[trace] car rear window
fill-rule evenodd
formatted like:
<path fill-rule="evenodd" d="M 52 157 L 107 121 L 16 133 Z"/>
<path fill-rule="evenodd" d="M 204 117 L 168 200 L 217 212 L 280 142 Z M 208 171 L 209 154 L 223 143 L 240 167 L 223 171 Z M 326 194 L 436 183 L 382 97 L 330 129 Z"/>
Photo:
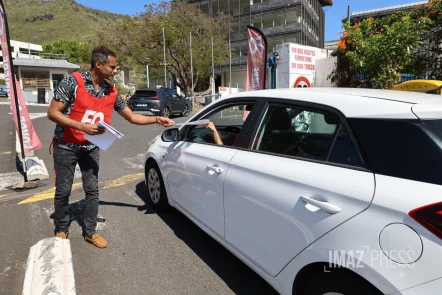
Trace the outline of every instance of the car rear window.
<path fill-rule="evenodd" d="M 353 118 L 348 121 L 366 156 L 369 164 L 374 173 L 395 177 L 442 185 L 442 122 L 433 122 L 437 127 L 439 131 L 437 138 L 430 130 L 427 126 L 430 122 L 424 123 L 418 119 L 414 120 L 372 119 L 359 119 Z"/>
<path fill-rule="evenodd" d="M 151 90 L 153 91 L 136 91 L 132 97 L 133 98 L 145 98 L 158 97 L 157 91 Z"/>

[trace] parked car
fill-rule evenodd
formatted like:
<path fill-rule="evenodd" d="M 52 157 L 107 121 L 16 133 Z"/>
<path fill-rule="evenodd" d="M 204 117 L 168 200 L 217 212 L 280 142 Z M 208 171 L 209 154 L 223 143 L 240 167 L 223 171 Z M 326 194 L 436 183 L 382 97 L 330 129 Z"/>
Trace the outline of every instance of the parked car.
<path fill-rule="evenodd" d="M 0 85 L 0 97 L 7 97 L 8 95 L 6 86 Z"/>
<path fill-rule="evenodd" d="M 186 117 L 189 115 L 189 107 L 185 97 L 179 96 L 175 90 L 167 88 L 163 88 L 153 89 L 143 88 L 135 91 L 135 93 L 127 100 L 128 106 L 134 111 L 132 112 L 149 115 L 160 115 L 168 118 L 171 115 L 180 115 Z"/>
<path fill-rule="evenodd" d="M 168 129 L 150 142 L 145 160 L 145 178 L 148 195 L 157 209 L 175 207 L 240 259 L 282 294 L 310 295 L 337 294 L 354 295 L 371 294 L 438 295 L 442 289 L 442 129 L 442 99 L 426 94 L 382 90 L 325 88 L 303 88 L 245 92 L 217 100 L 197 113 L 189 121 L 208 119 L 216 126 L 223 144 L 215 144 L 213 131 L 200 125 L 188 125 Z M 248 115 L 234 107 L 245 105 Z"/>

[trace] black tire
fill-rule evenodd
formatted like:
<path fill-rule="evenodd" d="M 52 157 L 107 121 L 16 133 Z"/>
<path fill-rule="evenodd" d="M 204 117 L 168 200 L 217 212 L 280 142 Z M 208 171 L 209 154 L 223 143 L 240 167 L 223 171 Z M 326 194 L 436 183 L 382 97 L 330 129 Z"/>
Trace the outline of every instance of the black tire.
<path fill-rule="evenodd" d="M 311 280 L 306 286 L 303 293 L 299 295 L 323 295 L 329 293 L 347 295 L 379 295 L 383 294 L 372 285 L 368 282 L 354 274 L 349 273 L 342 271 L 332 269 L 330 272 L 325 272 L 318 275 Z"/>
<path fill-rule="evenodd" d="M 161 116 L 168 118 L 169 118 L 170 115 L 170 111 L 168 107 L 164 107 L 162 111 L 161 112 Z"/>
<path fill-rule="evenodd" d="M 181 117 L 187 117 L 189 114 L 189 110 L 188 106 L 185 106 L 181 115 L 183 116 Z"/>
<path fill-rule="evenodd" d="M 145 172 L 145 181 L 146 187 L 148 194 L 148 196 L 152 202 L 155 208 L 159 210 L 166 210 L 169 206 L 167 195 L 165 188 L 163 179 L 160 170 L 158 166 L 155 162 L 151 162 L 146 165 Z"/>

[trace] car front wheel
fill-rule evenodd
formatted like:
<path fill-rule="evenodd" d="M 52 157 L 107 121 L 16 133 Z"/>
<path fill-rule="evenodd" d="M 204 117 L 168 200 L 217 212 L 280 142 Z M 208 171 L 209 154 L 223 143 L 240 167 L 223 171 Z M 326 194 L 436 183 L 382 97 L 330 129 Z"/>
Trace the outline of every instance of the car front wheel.
<path fill-rule="evenodd" d="M 169 205 L 168 202 L 167 195 L 165 190 L 165 186 L 159 168 L 155 162 L 151 162 L 146 165 L 145 174 L 145 181 L 149 197 L 152 201 L 155 208 L 162 210 L 167 209 Z"/>

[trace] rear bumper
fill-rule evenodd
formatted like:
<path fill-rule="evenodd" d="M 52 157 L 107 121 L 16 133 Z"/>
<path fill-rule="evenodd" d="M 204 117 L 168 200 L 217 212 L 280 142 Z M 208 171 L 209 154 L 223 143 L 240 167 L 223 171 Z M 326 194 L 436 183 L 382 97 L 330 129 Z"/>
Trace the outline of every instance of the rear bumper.
<path fill-rule="evenodd" d="M 392 294 L 393 295 L 424 295 L 422 294 L 429 295 L 437 295 L 441 294 L 442 286 L 442 278 L 441 278 L 434 280 L 414 287 Z"/>

